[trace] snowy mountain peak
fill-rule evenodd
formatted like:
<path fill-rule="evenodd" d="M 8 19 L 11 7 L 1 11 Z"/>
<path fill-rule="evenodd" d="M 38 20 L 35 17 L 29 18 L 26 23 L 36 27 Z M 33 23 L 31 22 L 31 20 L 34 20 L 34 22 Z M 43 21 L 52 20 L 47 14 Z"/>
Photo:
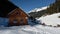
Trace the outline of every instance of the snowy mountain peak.
<path fill-rule="evenodd" d="M 48 8 L 49 8 L 49 6 L 45 6 L 45 7 L 38 8 L 32 9 L 34 10 L 29 11 L 29 13 L 34 12 L 36 12 L 44 10 Z"/>

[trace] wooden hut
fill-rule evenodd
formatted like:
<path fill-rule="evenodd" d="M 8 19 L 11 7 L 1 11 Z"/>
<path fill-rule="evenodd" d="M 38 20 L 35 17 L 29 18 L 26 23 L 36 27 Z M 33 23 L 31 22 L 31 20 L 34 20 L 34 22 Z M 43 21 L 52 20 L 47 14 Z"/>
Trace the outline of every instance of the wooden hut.
<path fill-rule="evenodd" d="M 0 0 L 0 17 L 8 18 L 9 20 L 9 26 L 16 26 L 23 25 L 27 25 L 28 24 L 27 17 L 28 19 L 28 15 L 21 9 L 9 1 L 7 0 Z"/>

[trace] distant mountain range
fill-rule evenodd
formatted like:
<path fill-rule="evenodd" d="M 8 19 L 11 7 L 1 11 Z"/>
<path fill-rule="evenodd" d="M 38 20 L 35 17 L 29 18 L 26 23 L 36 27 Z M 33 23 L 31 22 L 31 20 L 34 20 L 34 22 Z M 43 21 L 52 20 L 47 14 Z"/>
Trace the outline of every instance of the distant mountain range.
<path fill-rule="evenodd" d="M 40 8 L 36 8 L 30 11 L 29 10 L 29 15 L 35 18 L 37 17 L 41 17 L 43 15 L 47 12 L 46 9 L 50 7 L 48 6 L 47 6 Z"/>
<path fill-rule="evenodd" d="M 34 12 L 36 12 L 44 10 L 48 8 L 50 6 L 46 6 L 44 7 L 38 8 L 32 9 L 34 10 L 29 11 L 29 13 Z"/>
<path fill-rule="evenodd" d="M 36 8 L 30 11 L 29 12 L 28 14 L 33 17 L 36 18 L 36 17 L 40 17 L 44 15 L 48 15 L 49 14 L 50 15 L 56 13 L 60 13 L 60 0 L 56 0 L 58 1 L 55 1 L 55 3 L 51 4 L 48 6 L 47 6 L 40 8 Z"/>

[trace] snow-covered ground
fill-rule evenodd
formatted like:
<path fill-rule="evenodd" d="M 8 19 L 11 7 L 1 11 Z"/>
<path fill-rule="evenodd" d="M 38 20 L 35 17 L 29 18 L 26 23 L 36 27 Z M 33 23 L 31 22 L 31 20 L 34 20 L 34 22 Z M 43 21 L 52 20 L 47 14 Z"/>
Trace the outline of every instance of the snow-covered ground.
<path fill-rule="evenodd" d="M 7 27 L 0 27 L 0 34 L 60 34 L 60 28 L 49 27 L 47 26 L 38 25 L 32 26 L 27 25 L 25 26 L 19 26 Z"/>
<path fill-rule="evenodd" d="M 42 23 L 45 23 L 47 25 L 57 26 L 58 23 L 60 26 L 60 17 L 59 19 L 60 13 L 56 13 L 54 14 L 53 14 L 45 16 L 39 17 L 41 18 L 37 19 L 42 21 Z"/>
<path fill-rule="evenodd" d="M 35 23 L 31 22 L 31 20 L 28 20 L 29 21 L 29 25 L 25 25 L 25 26 L 0 27 L 0 34 L 60 34 L 60 27 L 49 27 L 49 26 L 44 26 L 40 24 L 36 24 L 37 21 Z M 60 13 L 55 13 L 55 14 L 47 15 L 47 16 L 43 16 L 36 20 L 40 20 L 40 23 L 45 23 L 46 25 L 52 25 L 52 26 L 56 26 L 57 24 L 60 24 L 60 18 L 57 17 L 60 16 Z M 4 22 L 9 22 L 6 19 L 3 18 L 0 18 L 2 21 L 0 21 L 1 23 L 0 25 L 2 24 L 4 25 L 5 23 Z M 3 21 L 5 21 L 3 22 Z M 6 20 L 6 21 L 5 20 Z M 33 25 L 33 26 L 32 26 Z"/>

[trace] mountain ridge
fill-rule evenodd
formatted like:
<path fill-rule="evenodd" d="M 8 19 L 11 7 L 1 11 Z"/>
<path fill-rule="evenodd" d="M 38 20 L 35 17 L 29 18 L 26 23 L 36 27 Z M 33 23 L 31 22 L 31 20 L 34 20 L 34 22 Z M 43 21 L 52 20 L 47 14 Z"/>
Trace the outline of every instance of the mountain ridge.
<path fill-rule="evenodd" d="M 34 9 L 29 11 L 28 13 L 35 12 L 41 11 L 46 9 L 50 7 L 49 6 L 45 6 L 40 8 L 36 8 Z"/>
<path fill-rule="evenodd" d="M 42 17 L 41 16 L 46 14 L 48 12 L 45 10 L 48 10 L 46 9 L 50 7 L 48 6 L 47 6 L 40 8 L 36 8 L 30 11 L 28 14 L 34 18 L 38 17 Z"/>

